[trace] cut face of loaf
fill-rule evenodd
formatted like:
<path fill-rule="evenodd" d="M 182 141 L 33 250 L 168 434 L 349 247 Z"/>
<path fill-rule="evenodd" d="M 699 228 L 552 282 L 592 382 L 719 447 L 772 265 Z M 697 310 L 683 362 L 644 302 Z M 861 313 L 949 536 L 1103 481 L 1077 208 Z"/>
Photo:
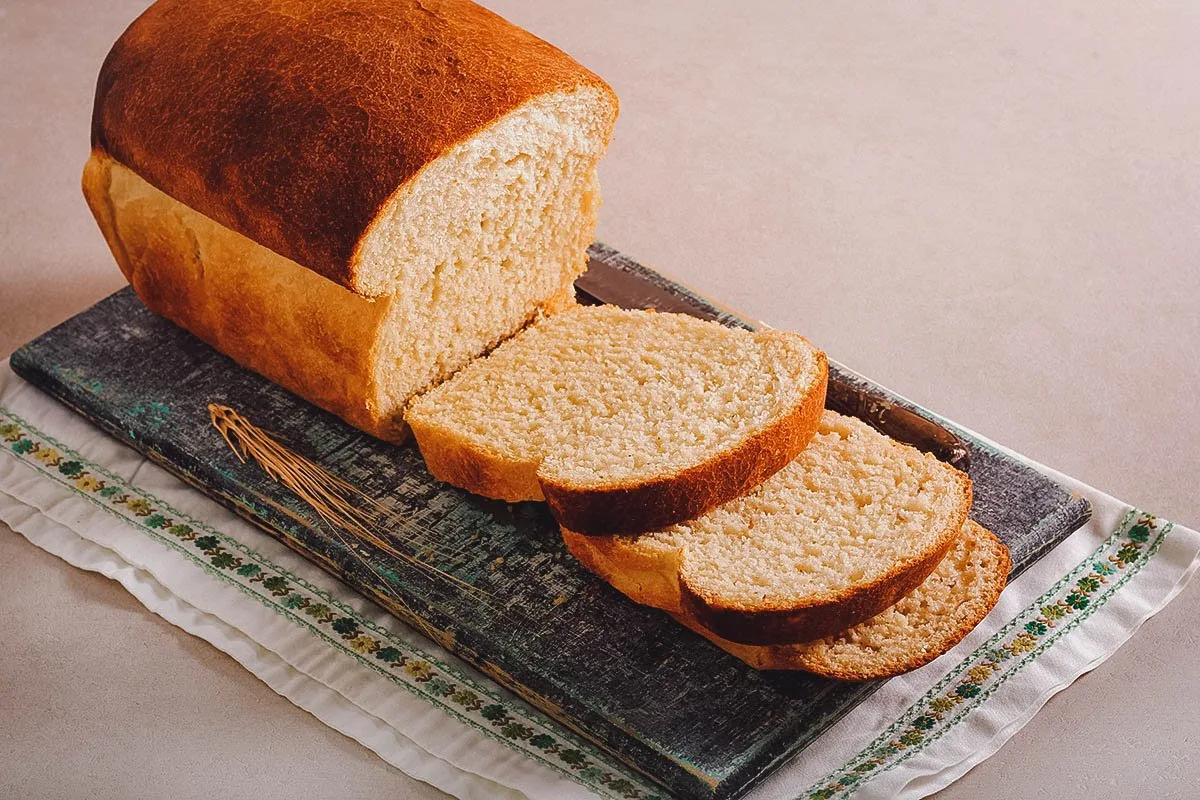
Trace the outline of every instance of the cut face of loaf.
<path fill-rule="evenodd" d="M 648 530 L 693 517 L 746 492 L 792 460 L 812 438 L 823 407 L 827 374 L 826 357 L 800 336 L 786 332 L 731 329 L 687 316 L 603 307 L 576 307 L 540 322 L 413 402 L 406 418 L 434 476 L 475 493 L 511 501 L 546 499 L 560 524 L 591 534 Z"/>
<path fill-rule="evenodd" d="M 585 270 L 600 200 L 596 169 L 610 139 L 618 104 L 608 85 L 558 50 L 471 2 L 447 0 L 418 4 L 393 0 L 286 1 L 226 3 L 215 0 L 159 0 L 115 44 L 99 77 L 93 121 L 93 151 L 82 180 L 85 196 L 123 272 L 148 307 L 181 325 L 234 359 L 374 435 L 393 440 L 405 438 L 402 410 L 412 395 L 433 386 L 542 315 L 573 305 L 573 280 Z"/>
<path fill-rule="evenodd" d="M 1007 547 L 996 536 L 972 521 L 968 521 L 951 550 L 934 571 L 917 589 L 881 613 L 838 634 L 808 643 L 758 646 L 740 644 L 723 639 L 684 615 L 675 615 L 678 620 L 754 668 L 772 670 L 804 670 L 837 679 L 859 681 L 887 678 L 922 667 L 953 647 L 981 622 L 998 600 L 1012 565 Z"/>
<path fill-rule="evenodd" d="M 831 635 L 876 615 L 916 588 L 936 568 L 966 522 L 972 495 L 969 477 L 927 455 L 884 436 L 862 422 L 827 410 L 811 443 L 793 461 L 752 492 L 731 501 L 690 522 L 639 536 L 589 537 L 564 527 L 563 535 L 569 549 L 581 562 L 635 601 L 687 616 L 721 637 L 739 643 L 760 645 L 809 641 Z"/>

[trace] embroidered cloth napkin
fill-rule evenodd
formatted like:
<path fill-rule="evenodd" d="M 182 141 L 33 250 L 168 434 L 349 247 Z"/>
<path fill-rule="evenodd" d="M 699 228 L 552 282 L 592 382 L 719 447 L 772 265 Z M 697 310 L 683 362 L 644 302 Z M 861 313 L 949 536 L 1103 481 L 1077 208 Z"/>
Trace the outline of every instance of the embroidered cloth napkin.
<path fill-rule="evenodd" d="M 83 569 L 99 572 L 119 582 L 153 612 L 226 652 L 277 692 L 405 772 L 460 798 L 666 798 L 661 791 L 274 541 L 25 383 L 4 364 L 0 368 L 0 519 L 38 546 Z M 812 745 L 750 792 L 750 798 L 921 797 L 941 789 L 998 749 L 1057 692 L 1104 660 L 1181 590 L 1200 562 L 1200 534 L 1137 510 L 1074 480 L 1033 464 L 1093 502 L 1093 519 L 1009 586 L 992 614 L 956 648 L 919 671 L 891 680 Z"/>

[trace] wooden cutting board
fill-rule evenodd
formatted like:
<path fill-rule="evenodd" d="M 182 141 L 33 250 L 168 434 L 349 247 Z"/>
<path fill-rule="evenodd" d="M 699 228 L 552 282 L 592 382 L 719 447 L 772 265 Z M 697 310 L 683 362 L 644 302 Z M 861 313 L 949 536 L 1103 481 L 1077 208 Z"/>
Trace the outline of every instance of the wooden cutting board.
<path fill-rule="evenodd" d="M 15 372 L 400 617 L 427 631 L 460 657 L 681 798 L 733 798 L 812 741 L 879 685 L 842 683 L 801 673 L 763 673 L 752 670 L 655 611 L 632 603 L 579 566 L 568 554 L 543 504 L 491 502 L 438 483 L 427 473 L 415 448 L 376 441 L 240 366 L 150 311 L 126 288 L 29 343 L 10 358 Z M 385 528 L 406 534 L 396 541 L 475 591 L 364 543 L 353 554 L 304 503 L 253 463 L 240 464 L 209 420 L 208 403 L 230 406 L 298 451 L 376 499 L 386 508 Z M 1050 479 L 980 442 L 966 438 L 976 490 L 972 517 L 998 534 L 1012 550 L 1015 571 L 1023 570 L 1088 519 L 1089 506 Z M 696 313 L 736 325 L 746 322 L 605 246 L 593 247 L 594 278 L 605 273 L 674 294 Z M 895 403 L 888 392 L 832 364 L 832 376 Z"/>

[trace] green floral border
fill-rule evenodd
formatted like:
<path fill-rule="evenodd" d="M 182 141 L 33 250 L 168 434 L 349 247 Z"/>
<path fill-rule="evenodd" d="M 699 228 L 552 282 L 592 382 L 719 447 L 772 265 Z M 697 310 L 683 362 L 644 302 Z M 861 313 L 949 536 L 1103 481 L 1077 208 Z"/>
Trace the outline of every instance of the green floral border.
<path fill-rule="evenodd" d="M 488 736 L 606 797 L 630 800 L 665 800 L 664 796 L 587 743 L 571 735 L 535 710 L 516 703 L 367 618 L 328 592 L 277 565 L 239 541 L 173 507 L 87 459 L 7 409 L 0 406 L 0 449 L 182 555 L 209 573 L 230 584 L 367 667 Z"/>
<path fill-rule="evenodd" d="M 1006 682 L 1099 609 L 1153 558 L 1173 525 L 1134 509 L 1127 514 L 1115 533 L 1083 561 L 951 671 L 864 750 L 806 791 L 801 800 L 829 800 L 847 797 L 862 784 L 897 767 L 946 734 Z"/>

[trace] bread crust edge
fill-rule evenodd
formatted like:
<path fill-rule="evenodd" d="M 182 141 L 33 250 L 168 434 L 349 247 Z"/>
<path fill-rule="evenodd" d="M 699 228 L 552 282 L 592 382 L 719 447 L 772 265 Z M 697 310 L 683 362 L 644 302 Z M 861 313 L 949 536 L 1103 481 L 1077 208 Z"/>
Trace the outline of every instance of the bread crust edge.
<path fill-rule="evenodd" d="M 167 319 L 239 363 L 377 438 L 402 444 L 408 437 L 407 425 L 379 414 L 374 406 L 372 366 L 385 301 L 369 301 L 329 283 L 330 293 L 344 292 L 343 303 L 362 306 L 355 332 L 363 343 L 356 353 L 329 350 L 332 346 L 317 334 L 291 340 L 286 356 L 256 345 L 252 337 L 235 335 L 241 320 L 287 313 L 266 299 L 268 283 L 253 287 L 224 285 L 208 275 L 213 258 L 241 259 L 241 249 L 262 247 L 166 194 L 102 148 L 95 147 L 86 162 L 81 180 L 83 194 L 119 268 L 143 304 L 152 312 Z M 164 224 L 140 211 L 118 211 L 113 193 L 113 169 L 123 169 L 153 191 L 157 216 L 170 221 Z M 216 238 L 208 244 L 222 253 L 201 257 L 187 214 L 212 224 Z M 272 269 L 281 266 L 320 278 L 274 252 L 262 248 L 263 257 L 272 261 Z M 337 380 L 332 380 L 322 362 L 337 357 L 343 369 Z"/>

